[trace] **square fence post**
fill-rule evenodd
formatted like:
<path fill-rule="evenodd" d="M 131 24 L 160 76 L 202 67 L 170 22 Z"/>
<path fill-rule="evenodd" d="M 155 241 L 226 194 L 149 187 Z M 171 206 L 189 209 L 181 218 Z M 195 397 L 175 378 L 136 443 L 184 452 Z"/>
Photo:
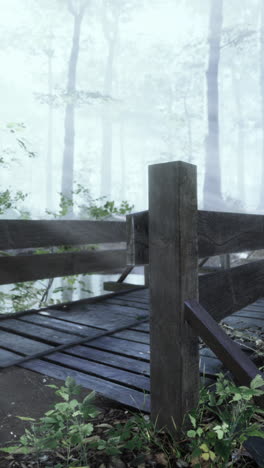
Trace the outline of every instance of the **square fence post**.
<path fill-rule="evenodd" d="M 151 418 L 153 422 L 157 422 L 159 428 L 166 426 L 170 431 L 178 433 L 182 425 L 184 416 L 186 412 L 197 405 L 199 392 L 199 360 L 198 339 L 184 319 L 184 301 L 191 299 L 198 299 L 198 270 L 197 211 L 197 183 L 196 166 L 182 162 L 172 162 L 161 164 L 149 166 L 149 243 L 150 277 L 150 334 L 151 382 Z M 175 432 L 175 423 L 177 428 Z"/>

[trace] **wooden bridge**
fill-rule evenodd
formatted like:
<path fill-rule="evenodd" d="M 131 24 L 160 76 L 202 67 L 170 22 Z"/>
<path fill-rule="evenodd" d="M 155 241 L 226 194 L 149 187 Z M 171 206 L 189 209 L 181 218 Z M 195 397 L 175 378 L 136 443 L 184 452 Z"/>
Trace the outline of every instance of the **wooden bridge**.
<path fill-rule="evenodd" d="M 222 319 L 233 328 L 263 328 L 264 313 L 264 260 L 258 261 L 208 274 L 199 274 L 198 260 L 213 256 L 264 248 L 264 216 L 199 211 L 197 207 L 196 166 L 178 162 L 151 166 L 149 174 L 149 211 L 128 215 L 127 222 L 79 221 L 0 221 L 0 250 L 56 247 L 62 245 L 81 246 L 93 244 L 117 244 L 117 249 L 97 251 L 82 250 L 70 253 L 50 253 L 39 255 L 0 256 L 0 284 L 86 273 L 120 271 L 130 265 L 149 265 L 150 279 L 146 277 L 146 285 L 66 304 L 54 305 L 45 309 L 0 316 L 0 367 L 18 365 L 49 376 L 64 379 L 69 375 L 85 387 L 125 404 L 151 413 L 151 417 L 161 426 L 172 427 L 172 418 L 180 428 L 185 412 L 197 404 L 200 377 L 212 379 L 221 370 L 228 369 L 239 383 L 248 384 L 259 371 L 249 356 L 250 352 L 244 345 L 233 342 L 217 323 Z M 205 346 L 199 346 L 199 336 L 203 339 Z M 126 241 L 127 247 L 119 248 Z"/>

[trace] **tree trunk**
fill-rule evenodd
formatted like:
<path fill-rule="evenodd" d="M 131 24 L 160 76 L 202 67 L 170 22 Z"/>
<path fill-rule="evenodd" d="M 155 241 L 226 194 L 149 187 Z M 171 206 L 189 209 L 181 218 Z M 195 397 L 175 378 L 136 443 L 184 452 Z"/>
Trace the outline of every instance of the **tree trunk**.
<path fill-rule="evenodd" d="M 102 114 L 102 142 L 101 165 L 101 196 L 111 197 L 112 173 L 112 132 L 113 128 L 112 119 L 111 103 L 107 102 L 103 105 Z M 117 44 L 118 30 L 119 17 L 117 14 L 114 19 L 114 23 L 111 25 L 107 17 L 106 13 L 103 8 L 103 24 L 104 34 L 108 44 L 108 53 L 105 73 L 103 94 L 111 97 L 113 88 L 113 72 L 114 58 Z"/>
<path fill-rule="evenodd" d="M 185 117 L 187 126 L 188 144 L 188 161 L 189 163 L 193 163 L 193 146 L 192 127 L 191 117 L 190 115 L 187 102 L 187 96 L 184 96 L 184 105 Z"/>
<path fill-rule="evenodd" d="M 232 70 L 233 91 L 235 99 L 237 112 L 238 129 L 237 140 L 237 185 L 238 197 L 245 206 L 245 172 L 244 149 L 245 140 L 244 135 L 244 121 L 242 112 L 241 99 L 241 79 L 237 78 L 234 67 Z"/>
<path fill-rule="evenodd" d="M 53 56 L 53 52 L 51 49 L 48 54 L 48 93 L 49 97 L 48 114 L 48 124 L 47 147 L 46 172 L 46 208 L 51 211 L 53 207 L 53 182 L 52 163 L 53 141 L 53 105 L 52 101 L 53 85 L 53 69 L 52 64 Z"/>
<path fill-rule="evenodd" d="M 121 183 L 120 181 L 121 189 L 121 201 L 126 200 L 126 165 L 125 144 L 125 127 L 124 116 L 121 115 L 120 125 L 119 130 L 120 152 L 121 172 Z"/>
<path fill-rule="evenodd" d="M 78 64 L 81 25 L 84 13 L 84 6 L 79 13 L 76 13 L 72 10 L 70 10 L 74 17 L 74 26 L 71 51 L 68 68 L 67 95 L 67 102 L 65 114 L 64 129 L 65 133 L 64 140 L 63 166 L 62 179 L 62 187 L 61 191 L 63 196 L 72 201 L 73 183 L 74 161 L 75 135 L 75 102 L 76 84 L 77 62 Z"/>
<path fill-rule="evenodd" d="M 221 193 L 221 171 L 220 162 L 219 139 L 219 100 L 218 81 L 219 69 L 220 51 L 221 35 L 223 19 L 223 0 L 211 0 L 211 5 L 209 31 L 209 58 L 208 69 L 206 74 L 207 80 L 207 94 L 208 128 L 208 132 L 205 143 L 206 149 L 205 179 L 204 182 L 204 209 L 223 209 L 223 201 Z"/>
<path fill-rule="evenodd" d="M 260 60 L 261 67 L 260 74 L 260 81 L 261 99 L 261 103 L 262 125 L 262 140 L 261 163 L 261 184 L 259 204 L 259 209 L 264 210 L 264 2 L 261 0 L 261 13 L 260 40 L 261 44 L 260 51 L 261 55 Z"/>

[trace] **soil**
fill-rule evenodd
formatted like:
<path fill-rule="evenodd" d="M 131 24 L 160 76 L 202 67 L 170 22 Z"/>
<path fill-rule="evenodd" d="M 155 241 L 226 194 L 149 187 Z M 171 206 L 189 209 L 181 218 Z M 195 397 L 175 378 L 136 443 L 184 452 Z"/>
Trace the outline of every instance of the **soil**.
<path fill-rule="evenodd" d="M 19 438 L 24 432 L 27 425 L 26 421 L 22 421 L 16 417 L 19 416 L 37 418 L 41 417 L 45 412 L 49 410 L 56 400 L 59 401 L 54 393 L 54 390 L 45 385 L 54 384 L 60 386 L 63 384 L 63 380 L 58 380 L 29 370 L 16 367 L 12 367 L 0 371 L 0 446 L 5 446 L 7 442 L 11 442 L 15 446 Z M 121 407 L 116 402 L 97 396 L 94 402 L 97 407 L 102 408 L 116 408 Z M 0 468 L 7 468 L 7 463 L 5 458 L 0 453 Z M 84 388 L 82 397 L 88 394 L 91 390 Z"/>

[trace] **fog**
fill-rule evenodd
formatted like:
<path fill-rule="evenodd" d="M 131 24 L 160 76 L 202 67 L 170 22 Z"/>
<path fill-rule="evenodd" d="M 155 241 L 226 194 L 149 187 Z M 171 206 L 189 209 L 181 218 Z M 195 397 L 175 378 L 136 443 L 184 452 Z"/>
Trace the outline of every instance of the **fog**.
<path fill-rule="evenodd" d="M 262 0 L 8 0 L 0 0 L 0 45 L 1 77 L 0 94 L 1 142 L 1 192 L 9 189 L 13 196 L 19 191 L 28 196 L 23 200 L 19 200 L 1 214 L 2 218 L 26 216 L 35 219 L 52 219 L 59 210 L 60 194 L 74 202 L 69 215 L 76 218 L 81 216 L 80 206 L 103 196 L 119 205 L 125 199 L 135 212 L 148 208 L 148 165 L 156 163 L 181 160 L 197 165 L 199 206 L 209 210 L 263 212 L 264 204 L 263 178 L 264 174 L 264 5 Z"/>
<path fill-rule="evenodd" d="M 206 74 L 210 50 L 209 29 L 210 10 L 215 1 L 147 1 L 125 0 L 94 1 L 83 1 L 85 8 L 80 28 L 80 43 L 76 66 L 76 87 L 71 101 L 74 107 L 75 139 L 73 154 L 73 182 L 81 184 L 90 191 L 93 199 L 104 195 L 116 201 L 128 200 L 138 211 L 147 207 L 147 168 L 149 164 L 171 160 L 190 161 L 198 166 L 199 180 L 199 203 L 203 206 L 203 189 L 206 159 L 205 142 L 208 127 Z M 17 161 L 1 171 L 3 189 L 9 187 L 29 194 L 24 206 L 35 217 L 45 217 L 46 208 L 56 210 L 62 188 L 62 177 L 65 129 L 64 121 L 67 104 L 67 87 L 74 21 L 67 0 L 1 0 L 1 87 L 1 148 L 12 150 Z M 249 211 L 260 209 L 263 124 L 262 120 L 261 57 L 261 2 L 249 0 L 242 2 L 232 0 L 224 3 L 219 63 L 219 135 L 220 159 L 221 193 L 224 200 L 232 198 Z M 5 128 L 9 122 L 25 124 L 20 134 L 37 157 L 28 158 Z M 243 166 L 244 188 L 239 181 L 239 165 Z M 76 12 L 83 2 L 72 1 Z M 113 37 L 108 40 L 104 22 Z M 213 210 L 214 194 L 210 193 L 211 206 Z"/>

